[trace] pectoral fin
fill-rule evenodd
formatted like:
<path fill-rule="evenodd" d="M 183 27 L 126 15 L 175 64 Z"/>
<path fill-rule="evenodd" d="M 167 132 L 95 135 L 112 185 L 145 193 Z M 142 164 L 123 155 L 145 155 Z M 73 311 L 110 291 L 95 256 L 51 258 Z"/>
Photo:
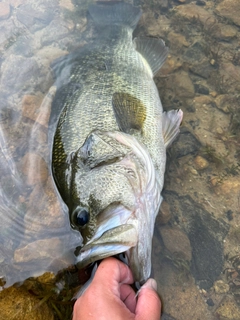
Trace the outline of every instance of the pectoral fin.
<path fill-rule="evenodd" d="M 100 166 L 116 162 L 117 161 L 126 154 L 127 150 L 126 148 L 120 148 L 113 139 L 106 135 L 104 131 L 96 130 L 91 133 L 87 138 L 84 143 L 78 151 L 78 159 L 81 161 L 90 169 Z"/>
<path fill-rule="evenodd" d="M 162 125 L 163 135 L 166 149 L 172 143 L 178 134 L 179 132 L 179 127 L 182 121 L 183 115 L 183 113 L 181 109 L 177 110 L 173 110 L 166 112 L 163 113 L 163 123 Z"/>
<path fill-rule="evenodd" d="M 120 130 L 126 133 L 131 133 L 131 130 L 135 130 L 142 131 L 143 124 L 146 118 L 146 108 L 142 102 L 137 98 L 127 93 L 121 92 L 117 92 L 113 94 L 112 100 L 112 104 L 116 119 L 118 125 Z"/>

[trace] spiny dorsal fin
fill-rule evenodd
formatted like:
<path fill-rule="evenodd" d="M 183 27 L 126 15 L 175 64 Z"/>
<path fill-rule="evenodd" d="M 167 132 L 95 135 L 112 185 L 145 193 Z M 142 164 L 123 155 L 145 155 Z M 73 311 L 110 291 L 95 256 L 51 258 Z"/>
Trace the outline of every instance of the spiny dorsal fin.
<path fill-rule="evenodd" d="M 153 73 L 154 76 L 162 66 L 164 63 L 167 57 L 168 53 L 168 49 L 165 45 L 165 43 L 162 39 L 150 38 L 146 38 L 142 37 L 144 38 L 134 38 L 133 43 L 135 47 L 135 48 L 145 59 L 149 65 Z"/>
<path fill-rule="evenodd" d="M 142 14 L 140 7 L 135 7 L 130 4 L 126 3 L 121 3 L 123 2 L 111 4 L 111 2 L 109 2 L 105 4 L 94 4 L 90 5 L 88 9 L 91 16 L 97 25 L 103 25 L 127 25 L 134 30 Z"/>
<path fill-rule="evenodd" d="M 178 134 L 179 132 L 179 127 L 182 121 L 183 115 L 183 113 L 181 109 L 177 110 L 172 110 L 167 112 L 163 112 L 162 128 L 165 145 L 166 148 L 170 146 L 170 145 L 174 140 Z"/>
<path fill-rule="evenodd" d="M 121 92 L 117 92 L 113 94 L 112 101 L 113 108 L 118 125 L 120 130 L 128 134 L 132 129 L 141 131 L 146 117 L 146 108 L 142 102 L 137 98 L 127 93 Z"/>

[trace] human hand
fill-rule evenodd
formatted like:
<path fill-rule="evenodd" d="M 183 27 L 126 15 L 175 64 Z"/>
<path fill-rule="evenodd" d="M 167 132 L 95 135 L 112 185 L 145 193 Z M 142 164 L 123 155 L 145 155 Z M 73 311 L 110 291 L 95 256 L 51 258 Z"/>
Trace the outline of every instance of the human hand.
<path fill-rule="evenodd" d="M 133 277 L 131 272 L 127 265 L 114 258 L 108 258 L 101 262 L 91 283 L 84 293 L 76 302 L 74 306 L 73 316 L 73 320 L 145 320 L 160 320 L 161 303 L 156 290 L 156 281 L 150 278 L 141 288 L 136 299 L 136 294 L 129 284 L 133 284 Z"/>

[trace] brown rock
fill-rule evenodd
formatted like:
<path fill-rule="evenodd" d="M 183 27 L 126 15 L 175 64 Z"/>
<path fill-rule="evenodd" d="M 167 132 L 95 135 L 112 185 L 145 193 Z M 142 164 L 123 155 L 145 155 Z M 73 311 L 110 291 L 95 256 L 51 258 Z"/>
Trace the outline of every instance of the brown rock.
<path fill-rule="evenodd" d="M 62 7 L 71 11 L 74 11 L 74 6 L 71 0 L 60 0 L 59 4 L 60 6 L 61 7 Z"/>
<path fill-rule="evenodd" d="M 22 171 L 26 178 L 26 180 L 27 184 L 32 186 L 39 183 L 44 184 L 46 181 L 48 177 L 48 169 L 45 160 L 39 155 L 35 153 L 29 152 L 22 158 L 21 165 Z"/>
<path fill-rule="evenodd" d="M 36 320 L 54 320 L 54 315 L 46 303 L 41 301 L 41 304 L 39 299 L 22 288 L 18 287 L 19 288 L 12 287 L 3 290 L 0 294 L 0 318 L 6 320 L 29 320 L 27 319 Z"/>
<path fill-rule="evenodd" d="M 193 84 L 187 72 L 184 71 L 180 71 L 174 75 L 173 80 L 172 86 L 176 87 L 175 88 L 175 90 L 176 96 L 186 98 L 190 98 L 194 97 L 195 93 Z"/>
<path fill-rule="evenodd" d="M 67 223 L 66 218 L 64 214 L 59 200 L 56 194 L 51 177 L 49 177 L 46 184 L 44 188 L 40 185 L 36 185 L 34 189 L 29 198 L 28 209 L 26 214 L 24 218 L 25 226 L 25 234 L 32 234 L 36 236 L 40 233 L 45 232 L 49 235 L 49 230 L 53 230 L 56 228 L 61 228 Z M 37 214 L 33 214 L 33 208 L 37 207 L 36 206 L 36 202 L 38 210 Z"/>
<path fill-rule="evenodd" d="M 238 307 L 236 303 L 232 297 L 226 296 L 222 301 L 220 305 L 217 309 L 216 311 L 216 315 L 222 320 L 222 319 L 227 320 L 235 320 L 239 319 L 240 312 L 240 308 Z"/>
<path fill-rule="evenodd" d="M 217 5 L 216 10 L 219 15 L 228 19 L 237 25 L 240 26 L 240 9 L 239 0 L 224 0 L 219 4 Z"/>
<path fill-rule="evenodd" d="M 228 41 L 237 36 L 237 32 L 236 28 L 230 25 L 218 23 L 218 24 L 215 25 L 215 28 L 213 28 L 213 33 L 214 37 L 220 40 L 223 40 Z"/>
<path fill-rule="evenodd" d="M 31 243 L 30 243 L 23 247 L 17 249 L 14 253 L 14 259 L 15 263 L 23 263 L 35 260 L 46 259 L 48 259 L 56 256 L 56 252 L 61 252 L 62 244 L 59 238 L 51 238 L 49 239 L 45 239 L 37 240 Z"/>
<path fill-rule="evenodd" d="M 200 20 L 203 24 L 204 23 L 207 21 L 208 23 L 213 22 L 214 22 L 214 18 L 211 13 L 206 10 L 203 8 L 194 4 L 185 4 L 187 5 L 177 6 L 175 10 L 177 15 L 180 16 L 185 19 L 191 19 L 195 18 Z"/>
<path fill-rule="evenodd" d="M 10 5 L 8 3 L 4 2 L 0 2 L 0 20 L 8 19 L 10 15 Z"/>
<path fill-rule="evenodd" d="M 209 166 L 209 162 L 204 158 L 200 156 L 197 156 L 194 160 L 195 165 L 198 170 L 202 170 L 208 167 Z"/>
<path fill-rule="evenodd" d="M 160 70 L 160 74 L 163 75 L 168 75 L 172 73 L 178 69 L 182 66 L 182 62 L 180 60 L 173 56 L 169 56 L 168 58 L 161 69 Z"/>
<path fill-rule="evenodd" d="M 23 116 L 29 118 L 46 127 L 48 126 L 48 124 L 51 108 L 51 104 L 54 94 L 55 94 L 54 87 L 52 87 L 49 91 L 49 92 L 44 98 L 42 94 L 36 95 L 26 95 L 23 97 L 22 104 L 22 112 Z"/>
<path fill-rule="evenodd" d="M 229 177 L 229 178 L 221 183 L 217 184 L 215 188 L 215 192 L 218 194 L 227 195 L 234 195 L 232 194 L 238 195 L 240 192 L 240 181 L 239 177 Z"/>
<path fill-rule="evenodd" d="M 201 96 L 196 96 L 193 101 L 195 108 L 202 108 L 203 105 L 211 105 L 213 101 L 212 97 L 211 96 L 203 95 L 199 95 Z"/>
<path fill-rule="evenodd" d="M 160 232 L 165 246 L 171 253 L 175 254 L 179 257 L 183 259 L 188 260 L 190 261 L 192 256 L 192 251 L 191 247 L 190 242 L 186 234 L 181 231 L 180 229 L 175 227 L 171 228 L 167 226 L 165 226 L 160 228 Z"/>
<path fill-rule="evenodd" d="M 164 310 L 167 314 L 171 315 L 170 319 L 185 320 L 202 320 L 204 314 L 204 319 L 211 320 L 215 320 L 215 318 L 212 314 L 202 296 L 196 286 L 193 280 L 190 279 L 182 281 L 180 280 L 182 276 L 179 272 L 175 272 L 171 271 L 171 267 L 168 265 L 164 266 L 161 266 L 161 269 L 158 269 L 160 273 L 159 275 L 154 271 L 154 275 L 156 279 L 163 279 L 163 281 L 159 283 L 159 291 L 162 298 L 163 298 Z"/>
<path fill-rule="evenodd" d="M 226 94 L 221 94 L 223 95 L 218 95 L 215 100 L 215 101 L 217 108 L 221 110 L 226 113 L 229 113 L 231 100 L 230 96 Z"/>
<path fill-rule="evenodd" d="M 227 63 L 222 63 L 220 67 L 220 74 L 223 78 L 223 84 L 229 88 L 228 92 L 234 92 L 234 93 L 239 89 L 240 91 L 240 67 L 236 65 L 236 66 L 234 65 L 230 62 L 225 62 Z M 234 84 L 235 85 L 230 85 L 230 84 Z"/>
<path fill-rule="evenodd" d="M 175 46 L 173 47 L 177 47 L 181 48 L 184 47 L 188 47 L 190 44 L 189 43 L 183 35 L 175 33 L 176 32 L 172 31 L 168 34 L 168 40 Z"/>
<path fill-rule="evenodd" d="M 170 208 L 167 202 L 163 200 L 162 205 L 161 203 L 160 211 L 157 217 L 157 222 L 155 223 L 165 224 L 171 219 L 171 215 Z"/>
<path fill-rule="evenodd" d="M 40 106 L 43 99 L 43 96 L 29 95 L 24 95 L 22 101 L 22 112 L 23 116 L 24 116 L 31 119 L 32 120 L 36 121 L 36 120 L 38 116 Z"/>

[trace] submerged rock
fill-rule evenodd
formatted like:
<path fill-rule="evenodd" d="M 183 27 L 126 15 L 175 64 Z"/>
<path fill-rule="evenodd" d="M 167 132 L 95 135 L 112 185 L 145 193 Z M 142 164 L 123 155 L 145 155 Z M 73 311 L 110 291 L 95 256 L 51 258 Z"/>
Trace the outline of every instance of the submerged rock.
<path fill-rule="evenodd" d="M 240 26 L 240 9 L 239 0 L 224 0 L 219 4 L 217 5 L 216 10 L 219 15 L 228 19 L 235 24 L 239 26 Z"/>
<path fill-rule="evenodd" d="M 226 292 L 228 292 L 230 288 L 228 284 L 221 280 L 217 280 L 219 281 L 215 281 L 214 285 L 213 288 L 214 286 L 214 291 L 218 294 L 228 293 Z"/>
<path fill-rule="evenodd" d="M 172 82 L 173 81 L 172 85 L 174 85 L 175 89 L 175 93 L 178 98 L 182 98 L 180 97 L 187 98 L 193 98 L 195 94 L 194 86 L 190 77 L 188 73 L 184 71 L 181 71 L 177 73 L 174 75 Z"/>
<path fill-rule="evenodd" d="M 225 180 L 217 184 L 216 185 L 214 189 L 217 194 L 226 195 L 239 195 L 240 191 L 240 181 L 238 176 L 234 177 L 229 177 Z"/>
<path fill-rule="evenodd" d="M 217 309 L 216 311 L 216 315 L 222 320 L 235 320 L 239 319 L 240 311 L 240 309 L 232 297 L 226 296 L 222 301 L 220 305 Z"/>
<path fill-rule="evenodd" d="M 162 237 L 164 245 L 168 250 L 170 252 L 175 256 L 178 258 L 190 261 L 192 257 L 191 247 L 190 242 L 187 236 L 183 231 L 176 227 L 170 227 L 166 226 L 160 228 L 160 233 Z"/>
<path fill-rule="evenodd" d="M 158 215 L 157 216 L 156 220 L 156 224 L 165 224 L 171 219 L 171 215 L 170 208 L 167 202 L 163 200 L 161 204 L 160 210 Z"/>
<path fill-rule="evenodd" d="M 202 170 L 208 167 L 209 166 L 209 162 L 204 158 L 200 156 L 197 156 L 194 160 L 195 165 L 198 170 Z"/>
<path fill-rule="evenodd" d="M 197 19 L 203 23 L 204 23 L 207 21 L 209 22 L 214 21 L 214 18 L 210 12 L 209 12 L 205 9 L 197 5 L 193 4 L 188 4 L 184 5 L 176 7 L 175 12 L 177 15 L 185 19 Z M 229 0 L 225 0 L 227 1 Z M 239 0 L 235 0 L 237 1 Z"/>
<path fill-rule="evenodd" d="M 10 5 L 8 3 L 4 2 L 0 2 L 0 20 L 8 19 L 10 15 L 11 11 L 10 9 Z"/>
<path fill-rule="evenodd" d="M 45 161 L 41 156 L 36 153 L 29 152 L 22 158 L 21 165 L 22 171 L 26 178 L 26 181 L 28 185 L 33 186 L 36 184 L 40 183 L 44 184 L 47 180 L 48 176 L 48 170 L 47 165 Z"/>
<path fill-rule="evenodd" d="M 179 222 L 179 226 L 182 227 L 188 236 L 191 245 L 192 251 L 191 272 L 196 281 L 201 288 L 206 289 L 210 288 L 217 279 L 222 271 L 224 262 L 223 245 L 223 240 L 227 233 L 229 228 L 228 224 L 222 220 L 216 219 L 208 212 L 204 209 L 189 196 L 178 196 L 175 192 L 165 191 L 164 193 L 164 197 L 173 209 L 171 210 Z"/>
<path fill-rule="evenodd" d="M 55 252 L 61 252 L 61 241 L 57 238 L 52 238 L 50 239 L 45 239 L 37 240 L 33 242 L 28 244 L 24 247 L 17 249 L 14 254 L 14 259 L 15 263 L 22 263 L 31 261 L 36 260 L 40 261 L 41 260 L 52 258 L 55 254 Z"/>
<path fill-rule="evenodd" d="M 171 148 L 170 152 L 177 158 L 180 158 L 187 155 L 197 153 L 197 152 L 201 146 L 201 144 L 195 137 L 187 128 L 183 127 L 181 127 L 181 131 L 179 136 L 177 139 L 178 143 L 174 144 Z"/>

